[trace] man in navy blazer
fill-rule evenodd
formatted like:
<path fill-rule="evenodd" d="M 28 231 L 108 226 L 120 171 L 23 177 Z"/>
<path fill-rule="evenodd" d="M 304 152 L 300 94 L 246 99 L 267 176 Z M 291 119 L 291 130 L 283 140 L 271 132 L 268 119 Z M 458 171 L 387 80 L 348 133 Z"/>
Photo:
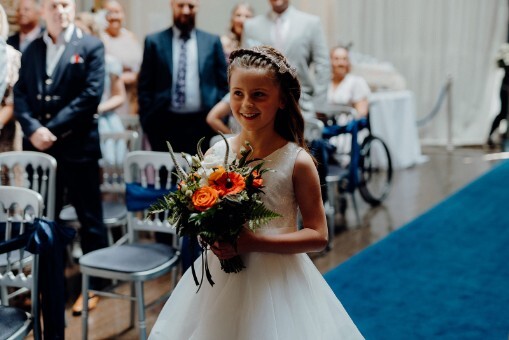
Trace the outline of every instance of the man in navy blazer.
<path fill-rule="evenodd" d="M 163 31 L 147 36 L 145 40 L 143 60 L 139 74 L 138 87 L 139 114 L 142 127 L 148 138 L 153 150 L 160 151 L 168 151 L 166 141 L 170 141 L 174 149 L 179 152 L 196 153 L 196 144 L 201 137 L 208 138 L 203 145 L 208 147 L 208 139 L 217 132 L 212 131 L 206 122 L 206 115 L 210 110 L 228 91 L 226 71 L 227 66 L 219 37 L 195 28 L 195 18 L 199 4 L 199 0 L 171 0 L 170 4 L 173 12 L 173 26 Z M 182 52 L 185 57 L 185 63 L 179 63 Z"/>
<path fill-rule="evenodd" d="M 173 26 L 163 31 L 147 36 L 145 40 L 144 53 L 138 81 L 138 96 L 140 121 L 144 132 L 148 137 L 152 150 L 157 151 L 168 151 L 166 141 L 170 141 L 176 152 L 196 153 L 196 145 L 200 138 L 205 137 L 203 145 L 207 149 L 211 136 L 218 133 L 211 130 L 206 121 L 207 112 L 228 92 L 226 70 L 227 66 L 219 36 L 213 35 L 195 28 L 195 18 L 199 4 L 199 0 L 171 0 L 170 4 L 173 12 Z M 197 242 L 184 237 L 182 244 L 182 265 L 184 272 L 200 254 Z M 155 234 L 159 242 L 170 242 L 162 235 Z"/>
<path fill-rule="evenodd" d="M 22 56 L 19 79 L 14 88 L 14 106 L 15 115 L 24 132 L 24 149 L 48 153 L 57 159 L 56 217 L 63 206 L 65 193 L 70 203 L 75 207 L 80 224 L 81 246 L 84 254 L 107 245 L 102 213 L 99 166 L 98 161 L 101 156 L 96 114 L 103 91 L 105 78 L 104 47 L 99 39 L 85 34 L 74 25 L 75 5 L 74 0 L 43 0 L 43 17 L 46 22 L 46 30 L 43 35 L 32 42 Z"/>

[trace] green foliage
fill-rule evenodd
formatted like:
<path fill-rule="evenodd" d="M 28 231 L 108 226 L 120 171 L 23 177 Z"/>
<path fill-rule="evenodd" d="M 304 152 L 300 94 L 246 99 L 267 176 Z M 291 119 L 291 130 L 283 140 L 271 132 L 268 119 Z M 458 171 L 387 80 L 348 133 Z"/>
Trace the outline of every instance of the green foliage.
<path fill-rule="evenodd" d="M 149 214 L 158 214 L 168 211 L 168 221 L 175 226 L 179 236 L 201 237 L 206 243 L 211 244 L 217 241 L 223 241 L 230 242 L 234 247 L 242 230 L 247 227 L 253 231 L 274 218 L 281 217 L 278 213 L 270 210 L 264 205 L 260 197 L 263 193 L 260 181 L 265 173 L 272 170 L 263 167 L 263 160 L 249 158 L 253 150 L 249 142 L 241 152 L 241 158 L 228 161 L 228 145 L 224 160 L 224 167 L 225 173 L 216 173 L 215 179 L 211 179 L 211 174 L 220 170 L 221 163 L 206 169 L 203 165 L 207 157 L 201 153 L 201 139 L 197 146 L 198 154 L 191 157 L 190 172 L 186 173 L 177 163 L 171 145 L 167 143 L 171 156 L 176 166 L 179 182 L 177 190 L 166 195 L 150 207 Z M 223 183 L 221 188 L 216 181 L 218 177 L 233 172 L 240 175 L 245 185 L 243 189 L 238 185 L 240 192 L 227 194 L 230 187 Z M 218 197 L 204 208 L 200 205 L 196 206 L 193 197 L 203 192 L 205 186 L 208 191 L 217 192 Z M 238 272 L 244 267 L 240 259 L 221 261 L 223 269 L 227 272 Z"/>

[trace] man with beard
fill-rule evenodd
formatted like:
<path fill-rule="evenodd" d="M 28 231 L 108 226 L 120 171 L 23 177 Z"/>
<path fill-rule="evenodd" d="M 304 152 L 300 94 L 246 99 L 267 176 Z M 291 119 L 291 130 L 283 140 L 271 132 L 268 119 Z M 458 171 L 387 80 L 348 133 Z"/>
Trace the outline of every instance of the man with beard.
<path fill-rule="evenodd" d="M 138 80 L 138 96 L 140 121 L 144 132 L 148 138 L 153 151 L 168 151 L 166 141 L 170 141 L 176 152 L 196 153 L 196 145 L 202 137 L 206 138 L 202 145 L 208 146 L 211 135 L 216 134 L 206 122 L 207 113 L 228 91 L 226 71 L 227 67 L 221 42 L 219 37 L 195 28 L 195 19 L 199 4 L 199 0 L 171 0 L 170 5 L 173 12 L 173 26 L 163 31 L 147 36 L 145 40 L 143 59 Z M 184 238 L 182 242 L 182 265 L 184 272 L 199 255 L 199 247 L 196 241 Z M 156 241 L 170 243 L 164 235 L 156 234 Z M 160 176 L 167 177 L 167 173 Z M 190 247 L 190 242 L 195 243 Z"/>
<path fill-rule="evenodd" d="M 173 12 L 173 26 L 163 31 L 147 36 L 145 40 L 143 60 L 139 74 L 138 87 L 139 117 L 142 127 L 154 151 L 168 151 L 166 141 L 170 141 L 175 151 L 195 154 L 197 141 L 202 137 L 207 137 L 202 145 L 208 146 L 209 139 L 214 133 L 206 122 L 206 116 L 210 109 L 228 92 L 226 70 L 227 66 L 219 36 L 210 34 L 195 28 L 195 19 L 199 6 L 199 0 L 170 0 L 170 5 Z"/>

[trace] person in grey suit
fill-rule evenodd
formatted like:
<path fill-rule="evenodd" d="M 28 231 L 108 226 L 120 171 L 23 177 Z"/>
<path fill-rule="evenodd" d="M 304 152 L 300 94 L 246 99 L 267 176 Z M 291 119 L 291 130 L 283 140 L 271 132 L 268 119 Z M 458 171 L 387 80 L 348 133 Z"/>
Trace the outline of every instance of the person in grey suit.
<path fill-rule="evenodd" d="M 163 31 L 146 36 L 143 58 L 138 81 L 138 97 L 140 122 L 153 150 L 158 151 L 168 151 L 166 141 L 170 141 L 174 149 L 179 152 L 196 153 L 196 144 L 202 136 L 207 138 L 203 144 L 208 146 L 208 139 L 216 133 L 206 124 L 206 115 L 210 110 L 228 91 L 226 72 L 227 65 L 219 36 L 211 34 L 195 28 L 195 18 L 199 4 L 199 0 L 171 0 L 170 4 L 173 12 L 173 26 Z"/>
<path fill-rule="evenodd" d="M 326 102 L 327 88 L 331 78 L 330 62 L 328 49 L 320 18 L 298 10 L 290 5 L 290 0 L 269 0 L 272 10 L 267 13 L 245 21 L 242 42 L 242 47 L 250 47 L 258 45 L 270 45 L 281 51 L 287 58 L 292 66 L 296 68 L 298 78 L 301 84 L 302 92 L 299 104 L 305 117 L 315 117 L 315 112 L 313 102 Z"/>

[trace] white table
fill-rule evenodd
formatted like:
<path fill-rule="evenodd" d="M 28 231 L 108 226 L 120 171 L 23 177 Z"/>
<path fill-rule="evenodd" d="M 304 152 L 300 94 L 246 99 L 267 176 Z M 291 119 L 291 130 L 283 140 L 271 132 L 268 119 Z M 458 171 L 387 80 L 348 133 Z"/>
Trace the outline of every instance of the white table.
<path fill-rule="evenodd" d="M 370 122 L 372 134 L 382 139 L 386 144 L 389 149 L 394 169 L 403 169 L 426 161 L 427 157 L 422 155 L 416 122 L 416 111 L 414 95 L 411 91 L 388 91 L 386 92 L 375 92 L 371 94 L 369 98 L 370 106 Z"/>

